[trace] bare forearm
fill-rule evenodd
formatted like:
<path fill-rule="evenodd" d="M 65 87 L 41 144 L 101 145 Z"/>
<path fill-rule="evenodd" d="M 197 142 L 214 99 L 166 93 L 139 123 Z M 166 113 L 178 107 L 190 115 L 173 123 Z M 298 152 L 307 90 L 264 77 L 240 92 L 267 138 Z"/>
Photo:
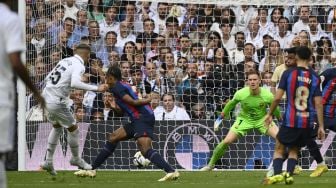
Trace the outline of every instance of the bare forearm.
<path fill-rule="evenodd" d="M 324 128 L 323 112 L 323 107 L 322 103 L 318 104 L 315 104 L 315 107 L 317 112 L 317 116 L 319 127 Z"/>
<path fill-rule="evenodd" d="M 273 114 L 281 100 L 282 99 L 274 99 L 270 107 L 268 114 L 271 114 L 269 115 Z"/>

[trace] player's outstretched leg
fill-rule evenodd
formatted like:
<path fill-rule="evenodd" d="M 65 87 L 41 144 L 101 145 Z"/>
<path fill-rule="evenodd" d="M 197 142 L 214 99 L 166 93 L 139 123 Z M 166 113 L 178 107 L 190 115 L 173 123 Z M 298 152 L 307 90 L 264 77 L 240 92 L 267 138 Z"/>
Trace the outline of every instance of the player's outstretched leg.
<path fill-rule="evenodd" d="M 310 174 L 310 177 L 318 177 L 322 175 L 324 173 L 328 171 L 328 168 L 324 161 L 322 156 L 320 152 L 317 144 L 315 140 L 311 139 L 310 139 L 307 144 L 307 146 L 309 150 L 310 153 L 316 161 L 317 162 L 317 166 L 315 170 Z"/>
<path fill-rule="evenodd" d="M 149 137 L 141 137 L 137 139 L 137 143 L 140 150 L 144 157 L 148 159 L 154 164 L 161 169 L 163 169 L 167 174 L 162 178 L 157 181 L 164 181 L 177 180 L 179 176 L 179 172 L 175 170 L 172 166 L 168 164 L 158 152 L 151 148 L 152 139 Z"/>
<path fill-rule="evenodd" d="M 53 163 L 53 156 L 55 152 L 56 147 L 58 143 L 58 141 L 63 131 L 61 126 L 57 125 L 52 125 L 54 126 L 51 131 L 48 137 L 48 142 L 46 156 L 46 160 L 40 165 L 41 169 L 45 170 L 52 175 L 57 175 L 57 173 L 54 168 Z"/>
<path fill-rule="evenodd" d="M 1 156 L 2 155 L 4 154 L 0 154 L 0 181 L 0 186 L 1 188 L 4 187 L 4 188 L 7 187 L 6 173 L 5 166 L 5 157 L 3 156 Z"/>
<path fill-rule="evenodd" d="M 214 150 L 210 160 L 208 164 L 209 165 L 207 165 L 200 169 L 200 171 L 212 171 L 217 161 L 223 156 L 226 151 L 228 147 L 228 144 L 225 144 L 222 140 L 222 142 L 218 144 Z"/>
<path fill-rule="evenodd" d="M 204 167 L 199 170 L 202 171 L 209 171 L 213 170 L 214 167 L 216 163 L 224 154 L 228 148 L 228 146 L 232 143 L 237 140 L 238 136 L 236 132 L 232 131 L 232 128 L 228 133 L 227 135 L 222 142 L 218 144 L 214 150 L 210 160 L 207 166 Z"/>
<path fill-rule="evenodd" d="M 105 162 L 105 161 L 114 151 L 118 144 L 120 140 L 123 140 L 127 138 L 127 134 L 124 128 L 122 127 L 121 127 L 109 135 L 108 140 L 96 158 L 93 164 L 92 163 L 92 168 L 89 170 L 81 170 L 74 173 L 76 176 L 83 177 L 95 177 L 96 175 L 96 170 L 101 164 Z"/>
<path fill-rule="evenodd" d="M 75 125 L 69 128 L 68 129 L 68 141 L 72 155 L 71 159 L 70 160 L 70 164 L 74 166 L 78 166 L 81 169 L 88 170 L 92 168 L 92 166 L 86 162 L 80 157 L 79 156 L 79 133 L 78 126 Z"/>

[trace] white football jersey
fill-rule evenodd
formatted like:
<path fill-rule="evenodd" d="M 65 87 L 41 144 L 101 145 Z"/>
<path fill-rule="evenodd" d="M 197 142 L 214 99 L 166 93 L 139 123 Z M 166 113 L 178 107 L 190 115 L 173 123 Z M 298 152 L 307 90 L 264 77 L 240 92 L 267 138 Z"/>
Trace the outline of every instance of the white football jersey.
<path fill-rule="evenodd" d="M 43 91 L 43 95 L 47 103 L 68 103 L 70 91 L 72 87 L 81 89 L 92 90 L 97 90 L 97 86 L 86 84 L 81 81 L 82 76 L 85 72 L 85 68 L 83 59 L 79 55 L 74 55 L 74 56 L 61 60 L 48 75 L 46 78 L 46 85 Z"/>
<path fill-rule="evenodd" d="M 14 107 L 15 92 L 14 81 L 14 76 L 11 64 L 9 59 L 8 54 L 15 52 L 21 52 L 25 50 L 25 46 L 23 38 L 23 29 L 20 22 L 19 17 L 15 13 L 11 11 L 7 5 L 0 3 L 0 17 L 3 19 L 0 19 L 0 69 L 0 106 Z"/>

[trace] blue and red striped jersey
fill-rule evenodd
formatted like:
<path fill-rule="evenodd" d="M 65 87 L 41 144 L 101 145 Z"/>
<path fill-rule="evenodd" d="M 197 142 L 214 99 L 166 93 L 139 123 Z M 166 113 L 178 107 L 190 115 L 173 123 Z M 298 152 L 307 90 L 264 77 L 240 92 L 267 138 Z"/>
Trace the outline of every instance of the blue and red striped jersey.
<path fill-rule="evenodd" d="M 109 90 L 113 93 L 114 97 L 115 95 L 117 105 L 125 112 L 126 112 L 128 116 L 132 119 L 139 119 L 140 117 L 140 115 L 149 115 L 153 114 L 153 111 L 149 104 L 148 105 L 138 106 L 133 106 L 129 104 L 122 100 L 123 96 L 128 95 L 135 100 L 138 100 L 138 95 L 134 92 L 129 84 L 124 82 L 118 81 L 114 87 Z"/>
<path fill-rule="evenodd" d="M 321 73 L 322 83 L 322 91 L 324 110 L 324 116 L 331 118 L 335 118 L 336 116 L 336 68 L 330 68 Z"/>
<path fill-rule="evenodd" d="M 301 67 L 295 67 L 285 71 L 282 76 L 278 88 L 286 91 L 287 101 L 286 108 L 284 116 L 283 126 L 294 128 L 307 128 L 312 127 L 316 115 L 316 111 L 314 107 L 314 96 L 321 96 L 320 81 L 319 77 L 312 69 L 308 69 Z"/>

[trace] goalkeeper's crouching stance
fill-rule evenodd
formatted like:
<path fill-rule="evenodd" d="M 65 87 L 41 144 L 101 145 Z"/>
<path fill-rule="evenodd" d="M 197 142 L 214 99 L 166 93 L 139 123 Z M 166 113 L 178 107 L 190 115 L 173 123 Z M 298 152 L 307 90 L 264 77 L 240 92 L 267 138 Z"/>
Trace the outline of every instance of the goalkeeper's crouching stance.
<path fill-rule="evenodd" d="M 138 146 L 143 156 L 148 159 L 159 168 L 164 170 L 167 174 L 162 178 L 157 181 L 177 180 L 179 176 L 179 173 L 163 159 L 161 155 L 156 151 L 152 149 L 152 144 L 153 132 L 155 121 L 154 114 L 149 105 L 151 97 L 140 99 L 128 84 L 121 82 L 121 71 L 117 66 L 113 66 L 108 69 L 106 77 L 106 81 L 110 89 L 109 89 L 116 99 L 116 105 L 113 110 L 119 111 L 123 111 L 127 113 L 131 119 L 130 123 L 118 129 L 109 135 L 108 139 L 104 147 L 100 152 L 92 165 L 92 170 L 82 170 L 75 172 L 75 175 L 85 177 L 85 176 L 92 177 L 96 177 L 96 170 L 114 151 L 120 141 L 135 138 Z"/>
<path fill-rule="evenodd" d="M 203 167 L 200 171 L 211 171 L 214 167 L 216 163 L 224 154 L 230 144 L 236 141 L 238 137 L 245 136 L 247 132 L 253 129 L 257 129 L 260 133 L 269 135 L 274 138 L 276 137 L 278 131 L 278 127 L 273 122 L 269 126 L 265 126 L 264 117 L 267 113 L 267 107 L 272 103 L 273 99 L 273 94 L 269 90 L 259 87 L 261 80 L 258 72 L 253 71 L 248 73 L 248 85 L 250 86 L 241 89 L 236 92 L 232 100 L 228 102 L 222 112 L 221 116 L 224 117 L 228 115 L 235 107 L 239 102 L 241 105 L 241 109 L 239 114 L 235 122 L 222 142 L 218 144 L 214 150 L 211 158 L 207 166 Z M 274 114 L 278 119 L 281 119 L 280 112 L 278 107 Z M 215 130 L 218 130 L 218 126 L 215 126 Z"/>

